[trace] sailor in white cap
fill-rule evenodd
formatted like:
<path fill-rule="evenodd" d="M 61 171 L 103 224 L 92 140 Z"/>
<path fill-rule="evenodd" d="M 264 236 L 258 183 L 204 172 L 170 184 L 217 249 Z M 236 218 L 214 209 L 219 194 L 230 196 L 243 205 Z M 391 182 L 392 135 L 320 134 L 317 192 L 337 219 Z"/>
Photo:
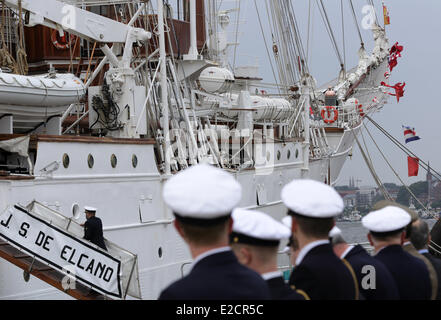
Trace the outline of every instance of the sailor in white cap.
<path fill-rule="evenodd" d="M 336 255 L 341 259 L 345 259 L 352 267 L 357 277 L 361 298 L 367 300 L 398 300 L 399 298 L 398 290 L 394 280 L 391 274 L 383 264 L 383 263 L 374 258 L 360 245 L 349 245 L 345 240 L 341 229 L 336 226 L 329 232 L 329 237 Z M 366 269 L 366 265 L 373 269 Z"/>
<path fill-rule="evenodd" d="M 278 249 L 281 241 L 289 238 L 291 234 L 290 229 L 263 212 L 241 209 L 235 209 L 232 214 L 233 220 L 233 231 L 230 235 L 230 245 L 241 263 L 259 273 L 264 278 L 268 285 L 272 299 L 277 300 L 301 300 L 310 299 L 303 291 L 296 292 L 288 287 L 283 278 L 283 274 L 278 269 L 277 261 Z"/>
<path fill-rule="evenodd" d="M 107 251 L 103 235 L 103 227 L 101 219 L 95 216 L 97 209 L 93 207 L 89 206 L 85 206 L 84 208 L 87 221 L 82 225 L 84 228 L 84 239 L 88 240 L 95 244 L 101 248 Z"/>
<path fill-rule="evenodd" d="M 404 242 L 402 246 L 404 251 L 408 252 L 408 253 L 424 262 L 428 270 L 431 283 L 432 293 L 431 300 L 436 300 L 438 293 L 438 286 L 438 276 L 436 271 L 433 265 L 428 258 L 423 255 L 417 251 L 414 245 L 412 244 L 411 239 L 413 227 L 415 225 L 421 220 L 416 212 L 405 206 L 395 202 L 387 200 L 383 200 L 374 204 L 372 211 L 378 210 L 388 206 L 393 206 L 398 207 L 406 211 L 410 215 L 411 219 L 410 223 L 405 227 L 405 237 Z"/>
<path fill-rule="evenodd" d="M 175 219 L 174 225 L 179 234 L 188 245 L 194 261 L 190 273 L 186 276 L 172 284 L 160 294 L 159 300 L 175 300 L 179 299 L 194 300 L 225 300 L 248 299 L 270 299 L 268 288 L 265 282 L 259 274 L 240 264 L 229 246 L 229 237 L 232 227 L 231 213 L 241 199 L 241 185 L 226 171 L 205 164 L 194 166 L 175 175 L 166 182 L 163 191 L 163 197 L 166 204 L 173 212 Z"/>
<path fill-rule="evenodd" d="M 344 208 L 343 200 L 333 188 L 323 183 L 312 180 L 294 180 L 283 188 L 281 198 L 288 210 L 288 215 L 292 216 L 292 229 L 293 235 L 297 240 L 300 248 L 290 280 L 290 284 L 296 289 L 300 289 L 308 293 L 312 300 L 359 299 L 358 283 L 351 266 L 344 260 L 340 260 L 334 253 L 329 240 L 329 233 L 335 224 L 334 217 L 341 214 Z"/>
<path fill-rule="evenodd" d="M 368 238 L 376 253 L 375 258 L 382 262 L 394 278 L 401 300 L 427 300 L 431 298 L 431 287 L 429 275 L 427 268 L 423 261 L 415 257 L 404 251 L 402 247 L 405 237 L 404 229 L 410 223 L 411 219 L 410 215 L 404 210 L 396 206 L 388 206 L 379 210 L 371 212 L 362 219 L 363 226 L 369 230 Z"/>

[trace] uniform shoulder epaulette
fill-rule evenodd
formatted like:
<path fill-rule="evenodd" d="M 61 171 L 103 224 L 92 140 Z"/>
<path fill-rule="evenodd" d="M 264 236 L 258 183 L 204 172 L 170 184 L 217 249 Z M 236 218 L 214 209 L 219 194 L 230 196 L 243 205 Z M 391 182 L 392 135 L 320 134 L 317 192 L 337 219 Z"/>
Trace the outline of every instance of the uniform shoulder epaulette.
<path fill-rule="evenodd" d="M 347 267 L 350 272 L 354 282 L 355 288 L 355 300 L 359 300 L 359 287 L 357 279 L 354 271 L 352 267 L 346 259 L 342 259 L 342 261 L 346 267 Z"/>
<path fill-rule="evenodd" d="M 294 290 L 299 294 L 302 295 L 305 299 L 306 300 L 311 300 L 308 294 L 304 291 L 300 289 L 296 289 L 298 290 Z"/>

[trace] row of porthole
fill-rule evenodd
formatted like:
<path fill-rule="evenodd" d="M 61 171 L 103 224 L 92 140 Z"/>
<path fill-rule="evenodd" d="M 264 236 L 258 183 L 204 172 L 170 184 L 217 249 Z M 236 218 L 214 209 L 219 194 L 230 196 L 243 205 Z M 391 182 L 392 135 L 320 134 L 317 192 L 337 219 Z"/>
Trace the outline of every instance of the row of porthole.
<path fill-rule="evenodd" d="M 277 151 L 277 160 L 280 160 L 281 158 L 281 151 L 279 151 L 281 150 Z M 291 150 L 288 150 L 287 153 L 287 159 L 288 161 L 291 157 Z M 295 154 L 295 158 L 298 159 L 299 155 L 299 151 L 300 150 L 296 149 Z"/>
<path fill-rule="evenodd" d="M 63 156 L 62 160 L 64 168 L 68 168 L 70 163 L 70 159 L 68 154 L 66 152 Z M 110 163 L 112 167 L 112 168 L 116 168 L 117 164 L 117 158 L 115 154 L 112 154 L 110 158 Z M 87 160 L 88 167 L 92 169 L 94 165 L 94 158 L 92 154 L 89 154 Z M 136 168 L 138 164 L 138 159 L 136 155 L 132 155 L 132 164 L 133 168 Z"/>

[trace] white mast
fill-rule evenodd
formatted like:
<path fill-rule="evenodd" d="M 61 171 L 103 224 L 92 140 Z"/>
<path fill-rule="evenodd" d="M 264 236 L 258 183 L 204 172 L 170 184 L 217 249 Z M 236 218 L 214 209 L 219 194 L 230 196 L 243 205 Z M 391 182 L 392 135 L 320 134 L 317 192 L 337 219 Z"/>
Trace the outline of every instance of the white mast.
<path fill-rule="evenodd" d="M 158 29 L 159 35 L 160 57 L 159 63 L 160 63 L 161 96 L 163 116 L 163 121 L 162 125 L 163 129 L 163 134 L 165 141 L 164 147 L 165 165 L 165 172 L 167 175 L 171 174 L 169 153 L 170 147 L 169 120 L 169 111 L 167 91 L 167 70 L 166 57 L 165 42 L 164 23 L 163 0 L 157 0 L 158 10 Z"/>
<path fill-rule="evenodd" d="M 184 60 L 198 60 L 198 56 L 199 56 L 197 48 L 197 36 L 196 9 L 196 0 L 190 0 L 190 47 L 189 51 L 187 55 L 184 55 Z"/>

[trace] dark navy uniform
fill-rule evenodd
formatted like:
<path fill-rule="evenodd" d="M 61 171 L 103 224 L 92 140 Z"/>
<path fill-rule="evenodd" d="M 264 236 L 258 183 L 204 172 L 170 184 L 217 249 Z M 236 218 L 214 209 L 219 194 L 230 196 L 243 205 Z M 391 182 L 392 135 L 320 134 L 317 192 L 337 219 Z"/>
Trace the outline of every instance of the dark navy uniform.
<path fill-rule="evenodd" d="M 285 282 L 285 281 L 281 275 L 280 277 L 276 277 L 266 280 L 270 293 L 272 300 L 310 300 L 309 296 L 304 292 L 300 290 L 293 291 Z"/>
<path fill-rule="evenodd" d="M 375 258 L 382 262 L 388 269 L 395 280 L 401 300 L 429 300 L 431 297 L 431 285 L 428 271 L 424 262 L 404 251 L 400 245 L 389 245 L 378 252 Z"/>
<path fill-rule="evenodd" d="M 348 261 L 352 267 L 357 277 L 360 291 L 360 294 L 367 300 L 397 300 L 400 298 L 397 286 L 394 279 L 389 271 L 383 263 L 369 255 L 363 247 L 359 245 L 357 245 L 350 250 L 343 259 Z M 363 278 L 369 275 L 369 272 L 362 272 L 364 266 L 373 266 L 375 271 L 375 289 L 363 289 L 362 282 Z"/>
<path fill-rule="evenodd" d="M 159 300 L 247 300 L 251 299 L 260 300 L 265 300 L 270 299 L 270 296 L 267 284 L 259 274 L 240 264 L 232 251 L 228 250 L 210 255 L 202 259 L 195 264 L 188 275 L 172 284 L 160 294 Z"/>
<path fill-rule="evenodd" d="M 311 300 L 358 300 L 358 284 L 353 271 L 348 262 L 340 259 L 334 253 L 330 243 L 319 245 L 311 249 L 305 256 L 299 265 L 294 268 L 290 278 L 289 284 L 294 286 L 293 289 L 301 290 L 307 293 Z"/>
<path fill-rule="evenodd" d="M 105 243 L 104 244 L 103 229 L 101 219 L 94 216 L 90 217 L 92 218 L 87 219 L 87 220 L 84 225 L 84 239 L 88 240 L 95 244 L 101 248 L 107 251 L 107 249 Z"/>
<path fill-rule="evenodd" d="M 436 300 L 441 300 L 441 259 L 437 258 L 436 257 L 432 255 L 427 251 L 421 252 L 420 250 L 420 253 L 428 259 L 433 266 L 437 274 L 438 284 L 438 288 L 437 293 Z"/>

